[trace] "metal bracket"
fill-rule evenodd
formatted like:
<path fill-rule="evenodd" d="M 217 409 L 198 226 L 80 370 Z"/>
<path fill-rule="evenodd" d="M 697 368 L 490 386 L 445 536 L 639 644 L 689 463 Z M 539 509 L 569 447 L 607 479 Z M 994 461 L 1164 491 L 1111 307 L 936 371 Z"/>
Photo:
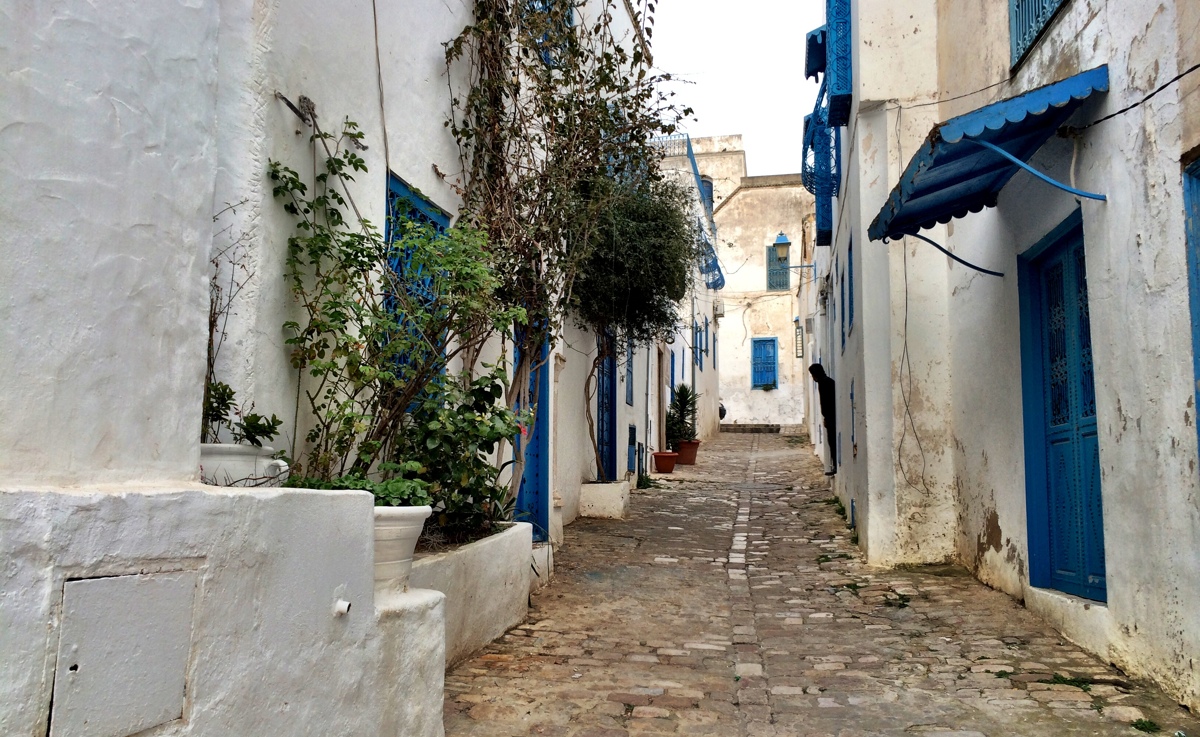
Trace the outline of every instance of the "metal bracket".
<path fill-rule="evenodd" d="M 1062 183 L 1035 169 L 1027 163 L 1000 147 L 987 141 L 965 137 L 961 140 L 971 142 L 984 147 L 1002 156 L 1046 183 L 1080 197 L 1107 202 L 1106 195 L 1083 191 Z"/>
<path fill-rule="evenodd" d="M 950 258 L 959 263 L 978 272 L 1002 278 L 1005 277 L 1003 273 L 986 269 L 973 264 L 957 256 L 944 247 L 928 238 L 918 233 L 906 234 L 919 239 L 933 246 Z M 884 244 L 889 243 L 891 239 L 886 237 L 882 239 Z"/>

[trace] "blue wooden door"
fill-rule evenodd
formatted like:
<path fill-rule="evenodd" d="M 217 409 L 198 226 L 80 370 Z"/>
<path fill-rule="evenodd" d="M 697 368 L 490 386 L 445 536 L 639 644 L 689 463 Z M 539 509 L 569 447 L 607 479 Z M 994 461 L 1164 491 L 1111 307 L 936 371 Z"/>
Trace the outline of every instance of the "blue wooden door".
<path fill-rule="evenodd" d="M 530 398 L 534 405 L 535 418 L 532 432 L 526 435 L 519 435 L 516 442 L 522 446 L 524 451 L 524 467 L 514 515 L 514 520 L 528 522 L 533 525 L 533 536 L 535 541 L 543 542 L 548 539 L 550 487 L 549 480 L 549 440 L 551 429 L 548 425 L 549 378 L 548 346 L 543 346 L 540 358 L 541 367 L 532 373 L 530 381 Z"/>
<path fill-rule="evenodd" d="M 1040 386 L 1026 388 L 1040 391 L 1040 416 L 1027 417 L 1025 421 L 1037 423 L 1041 458 L 1029 468 L 1030 497 L 1037 497 L 1039 486 L 1045 498 L 1037 503 L 1045 512 L 1031 515 L 1031 528 L 1035 518 L 1044 517 L 1047 562 L 1042 576 L 1050 587 L 1093 600 L 1106 601 L 1103 524 L 1097 419 L 1087 287 L 1082 229 L 1073 229 L 1031 263 L 1027 285 L 1034 293 L 1029 303 L 1033 313 L 1038 366 L 1034 367 Z M 1031 541 L 1039 531 L 1031 530 Z M 1036 546 L 1030 545 L 1033 558 Z"/>
<path fill-rule="evenodd" d="M 607 352 L 599 367 L 597 381 L 597 437 L 604 479 L 610 481 L 616 480 L 617 454 L 616 427 L 616 360 L 612 338 L 604 338 L 599 348 Z"/>

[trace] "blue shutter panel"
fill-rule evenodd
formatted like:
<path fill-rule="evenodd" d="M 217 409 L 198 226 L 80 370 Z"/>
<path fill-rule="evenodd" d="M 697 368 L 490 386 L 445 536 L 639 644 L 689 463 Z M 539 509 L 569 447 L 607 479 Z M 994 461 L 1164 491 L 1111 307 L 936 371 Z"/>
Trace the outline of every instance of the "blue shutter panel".
<path fill-rule="evenodd" d="M 1050 21 L 1063 4 L 1063 0 L 1009 0 L 1010 9 L 1010 39 L 1011 63 L 1014 67 L 1031 48 Z"/>
<path fill-rule="evenodd" d="M 773 387 L 777 385 L 777 342 L 775 338 L 754 338 L 752 342 L 752 388 Z"/>

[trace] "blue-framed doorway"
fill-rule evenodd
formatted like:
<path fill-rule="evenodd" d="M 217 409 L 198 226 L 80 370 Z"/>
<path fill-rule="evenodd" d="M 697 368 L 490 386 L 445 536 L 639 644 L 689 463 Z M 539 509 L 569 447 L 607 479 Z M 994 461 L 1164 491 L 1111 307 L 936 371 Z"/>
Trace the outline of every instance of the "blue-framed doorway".
<path fill-rule="evenodd" d="M 1105 602 L 1106 596 L 1103 519 L 1095 384 L 1081 212 L 1075 212 L 1018 260 L 1021 330 L 1021 353 L 1026 471 L 1026 493 L 1029 542 L 1030 584 Z"/>

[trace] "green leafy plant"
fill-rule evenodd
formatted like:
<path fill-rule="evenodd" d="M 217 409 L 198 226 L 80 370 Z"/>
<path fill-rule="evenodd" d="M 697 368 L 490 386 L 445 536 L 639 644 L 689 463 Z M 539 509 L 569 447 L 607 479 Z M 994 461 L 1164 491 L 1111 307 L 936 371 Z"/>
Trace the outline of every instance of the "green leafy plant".
<path fill-rule="evenodd" d="M 592 232 L 585 266 L 575 281 L 572 304 L 578 324 L 610 339 L 601 340 L 585 384 L 585 408 L 598 470 L 602 469 L 596 423 L 592 411 L 599 370 L 617 345 L 633 346 L 668 337 L 677 329 L 679 303 L 687 294 L 698 252 L 699 232 L 692 211 L 692 193 L 675 180 L 662 179 L 657 171 L 630 175 L 620 180 L 606 180 L 603 186 L 613 190 L 608 207 L 600 213 L 599 220 Z"/>
<path fill-rule="evenodd" d="M 426 393 L 411 410 L 411 417 L 393 450 L 394 458 L 407 460 L 403 475 L 416 475 L 429 482 L 435 510 L 430 525 L 439 528 L 448 541 L 464 540 L 491 530 L 496 523 L 511 519 L 514 500 L 499 477 L 511 461 L 498 466 L 490 458 L 503 443 L 526 431 L 530 413 L 516 413 L 502 402 L 506 373 L 503 365 L 485 366 L 481 375 L 474 377 L 468 372 L 446 377 L 438 383 L 437 390 Z"/>
<path fill-rule="evenodd" d="M 462 218 L 487 231 L 505 304 L 526 311 L 513 338 L 516 358 L 505 392 L 509 406 L 530 406 L 530 382 L 547 344 L 559 333 L 572 307 L 576 278 L 585 271 L 596 241 L 593 235 L 621 193 L 613 183 L 634 176 L 657 176 L 662 152 L 653 139 L 672 132 L 690 109 L 677 107 L 660 84 L 670 76 L 650 73 L 646 39 L 653 31 L 653 4 L 638 14 L 632 36 L 614 28 L 613 18 L 626 12 L 619 0 L 601 0 L 597 3 L 472 0 L 473 21 L 445 45 L 451 114 L 447 124 L 460 152 L 459 172 L 449 180 L 462 196 Z M 524 454 L 519 449 L 511 485 L 519 486 Z"/>
<path fill-rule="evenodd" d="M 302 318 L 285 323 L 293 366 L 308 377 L 301 389 L 312 419 L 302 469 L 308 477 L 330 480 L 344 476 L 364 477 L 381 472 L 379 463 L 393 458 L 413 403 L 439 394 L 444 370 L 455 357 L 476 352 L 492 333 L 505 333 L 515 321 L 525 318 L 522 308 L 502 305 L 494 260 L 482 231 L 464 224 L 440 232 L 429 225 L 398 216 L 390 224 L 390 239 L 360 214 L 348 184 L 368 169 L 358 153 L 363 133 L 348 119 L 337 137 L 320 130 L 311 101 L 301 97 L 301 109 L 311 110 L 312 140 L 324 154 L 311 187 L 297 171 L 276 161 L 269 162 L 274 194 L 296 221 L 296 232 L 288 240 L 288 279 Z"/>
<path fill-rule="evenodd" d="M 1161 726 L 1154 721 L 1142 718 L 1134 721 L 1131 725 L 1133 728 L 1146 733 L 1157 733 L 1161 731 Z"/>
<path fill-rule="evenodd" d="M 303 488 L 345 490 L 365 490 L 374 494 L 376 506 L 426 506 L 434 504 L 429 482 L 416 478 L 395 477 L 380 481 L 370 480 L 364 477 L 355 475 L 347 475 L 328 480 L 308 477 L 290 477 L 285 485 L 290 487 Z M 404 473 L 418 474 L 423 470 L 418 462 L 408 462 L 394 469 Z"/>
<path fill-rule="evenodd" d="M 695 440 L 697 436 L 696 421 L 699 395 L 694 392 L 688 384 L 679 384 L 674 391 L 674 396 L 668 407 L 665 428 L 667 443 L 671 450 L 678 452 L 680 442 Z"/>

